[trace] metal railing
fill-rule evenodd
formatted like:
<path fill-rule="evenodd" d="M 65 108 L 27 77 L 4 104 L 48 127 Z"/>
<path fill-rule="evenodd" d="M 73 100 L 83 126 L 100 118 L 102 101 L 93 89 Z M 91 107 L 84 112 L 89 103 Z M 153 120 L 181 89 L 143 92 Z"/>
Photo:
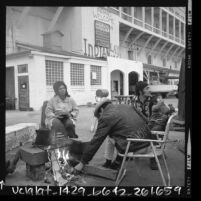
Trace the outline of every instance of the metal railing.
<path fill-rule="evenodd" d="M 175 36 L 175 41 L 179 43 L 180 43 L 180 38 L 176 37 Z"/>
<path fill-rule="evenodd" d="M 184 45 L 184 40 L 181 39 L 177 37 L 173 37 L 175 36 L 171 34 L 166 33 L 168 32 L 163 31 L 159 28 L 154 27 L 151 25 L 147 23 L 146 23 L 142 20 L 132 16 L 129 14 L 122 11 L 115 9 L 117 8 L 111 7 L 110 6 L 110 11 L 121 17 L 123 19 L 138 26 L 143 27 L 146 29 L 155 33 L 163 36 L 170 39 L 175 41 Z M 174 12 L 174 9 L 170 8 L 166 8 L 168 9 L 172 12 Z"/>
<path fill-rule="evenodd" d="M 181 42 L 184 46 L 185 44 L 184 40 L 182 40 L 181 38 Z"/>
<path fill-rule="evenodd" d="M 135 18 L 134 19 L 134 24 L 139 26 L 142 27 L 143 27 L 143 21 L 139 19 Z"/>
<path fill-rule="evenodd" d="M 109 7 L 109 11 L 113 13 L 114 14 L 118 15 L 119 16 L 120 15 L 120 11 L 117 9 L 113 7 Z"/>
<path fill-rule="evenodd" d="M 132 16 L 126 13 L 122 12 L 121 11 L 121 15 L 123 19 L 128 21 L 131 22 L 132 22 Z"/>
<path fill-rule="evenodd" d="M 169 39 L 174 40 L 174 36 L 171 34 L 169 34 Z"/>
<path fill-rule="evenodd" d="M 167 32 L 162 31 L 162 36 L 167 37 L 168 37 L 167 34 Z"/>
<path fill-rule="evenodd" d="M 144 25 L 146 29 L 150 30 L 151 32 L 153 27 L 150 25 L 150 24 L 145 23 Z"/>
<path fill-rule="evenodd" d="M 153 27 L 153 32 L 154 32 L 158 34 L 160 34 L 161 30 L 155 27 Z"/>

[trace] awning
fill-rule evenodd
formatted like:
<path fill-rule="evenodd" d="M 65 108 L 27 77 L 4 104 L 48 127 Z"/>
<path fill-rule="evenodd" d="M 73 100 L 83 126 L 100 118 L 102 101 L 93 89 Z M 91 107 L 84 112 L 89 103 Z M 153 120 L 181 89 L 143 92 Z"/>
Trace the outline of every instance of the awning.
<path fill-rule="evenodd" d="M 149 64 L 147 64 L 143 63 L 143 70 L 152 71 L 158 71 L 166 73 L 169 72 L 169 69 L 162 67 L 157 66 Z"/>
<path fill-rule="evenodd" d="M 164 78 L 169 79 L 179 79 L 179 76 L 167 76 Z"/>
<path fill-rule="evenodd" d="M 166 68 L 164 67 L 157 66 L 149 64 L 147 64 L 143 63 L 143 70 L 148 71 L 156 72 L 157 71 L 161 73 L 167 74 L 170 73 L 177 74 L 179 77 L 179 72 L 181 71 Z"/>

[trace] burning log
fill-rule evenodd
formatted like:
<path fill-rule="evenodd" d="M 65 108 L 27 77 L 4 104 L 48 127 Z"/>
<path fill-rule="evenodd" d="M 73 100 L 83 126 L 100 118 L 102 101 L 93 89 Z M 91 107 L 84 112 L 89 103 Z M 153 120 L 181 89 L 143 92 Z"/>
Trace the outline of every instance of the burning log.
<path fill-rule="evenodd" d="M 48 153 L 49 159 L 51 163 L 51 169 L 53 173 L 54 181 L 57 186 L 60 186 L 69 185 L 73 182 L 79 178 L 73 174 L 72 173 L 73 167 L 78 164 L 81 158 L 84 149 L 86 145 L 86 143 L 78 140 L 66 138 L 65 139 L 60 138 L 56 137 L 53 141 L 54 143 L 52 144 L 46 149 Z M 49 182 L 47 178 L 49 177 L 45 177 L 45 182 Z M 47 176 L 47 172 L 46 170 L 46 174 Z"/>
<path fill-rule="evenodd" d="M 72 162 L 74 161 L 74 157 L 70 156 L 70 150 L 68 146 L 60 148 L 59 148 L 49 151 L 50 159 L 52 163 L 52 168 L 54 180 L 56 184 L 56 185 L 60 186 L 69 185 L 70 183 L 75 177 L 72 173 L 71 175 L 72 169 Z M 74 143 L 71 143 L 71 147 L 72 145 Z M 71 160 L 71 164 L 70 162 Z"/>
<path fill-rule="evenodd" d="M 54 151 L 50 151 L 50 155 L 52 164 L 52 168 L 54 180 L 56 185 L 61 186 L 62 186 L 66 185 L 68 181 L 62 177 L 61 170 L 58 160 L 57 156 L 55 151 L 53 150 Z"/>

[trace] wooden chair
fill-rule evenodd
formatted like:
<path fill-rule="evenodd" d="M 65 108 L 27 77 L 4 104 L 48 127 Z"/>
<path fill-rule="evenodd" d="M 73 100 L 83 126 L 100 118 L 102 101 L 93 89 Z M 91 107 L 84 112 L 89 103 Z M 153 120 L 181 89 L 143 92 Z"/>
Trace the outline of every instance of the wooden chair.
<path fill-rule="evenodd" d="M 141 139 L 127 138 L 127 146 L 124 154 L 122 154 L 118 153 L 119 156 L 123 157 L 123 158 L 116 180 L 115 185 L 118 186 L 124 177 L 126 173 L 126 165 L 125 167 L 126 158 L 130 159 L 133 158 L 155 158 L 158 168 L 159 169 L 163 185 L 166 186 L 170 186 L 170 175 L 166 160 L 165 153 L 165 146 L 168 139 L 170 124 L 172 120 L 176 115 L 174 112 L 169 118 L 166 125 L 165 131 L 152 131 L 152 135 L 156 135 L 157 139 L 156 140 L 148 139 Z M 139 153 L 128 152 L 129 150 L 130 144 L 133 142 L 150 142 L 151 150 L 149 153 L 137 154 Z M 167 174 L 167 182 L 166 180 L 163 173 L 160 162 L 158 158 L 160 156 L 162 156 L 163 162 L 164 160 L 165 167 Z M 129 161 L 128 159 L 127 163 Z"/>

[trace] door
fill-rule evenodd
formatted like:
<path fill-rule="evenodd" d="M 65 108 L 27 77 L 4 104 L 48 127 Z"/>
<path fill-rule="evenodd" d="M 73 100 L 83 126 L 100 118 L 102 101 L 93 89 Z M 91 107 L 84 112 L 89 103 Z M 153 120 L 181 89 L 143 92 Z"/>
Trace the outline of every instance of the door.
<path fill-rule="evenodd" d="M 14 71 L 14 67 L 6 67 L 6 109 L 15 109 L 15 82 Z"/>
<path fill-rule="evenodd" d="M 119 87 L 118 88 L 119 83 L 118 85 L 118 80 L 113 80 L 112 83 L 112 92 L 111 93 L 113 99 L 113 97 L 118 95 Z"/>
<path fill-rule="evenodd" d="M 19 76 L 18 79 L 18 83 L 19 99 L 19 109 L 22 110 L 28 110 L 29 108 L 29 77 L 27 76 Z"/>

